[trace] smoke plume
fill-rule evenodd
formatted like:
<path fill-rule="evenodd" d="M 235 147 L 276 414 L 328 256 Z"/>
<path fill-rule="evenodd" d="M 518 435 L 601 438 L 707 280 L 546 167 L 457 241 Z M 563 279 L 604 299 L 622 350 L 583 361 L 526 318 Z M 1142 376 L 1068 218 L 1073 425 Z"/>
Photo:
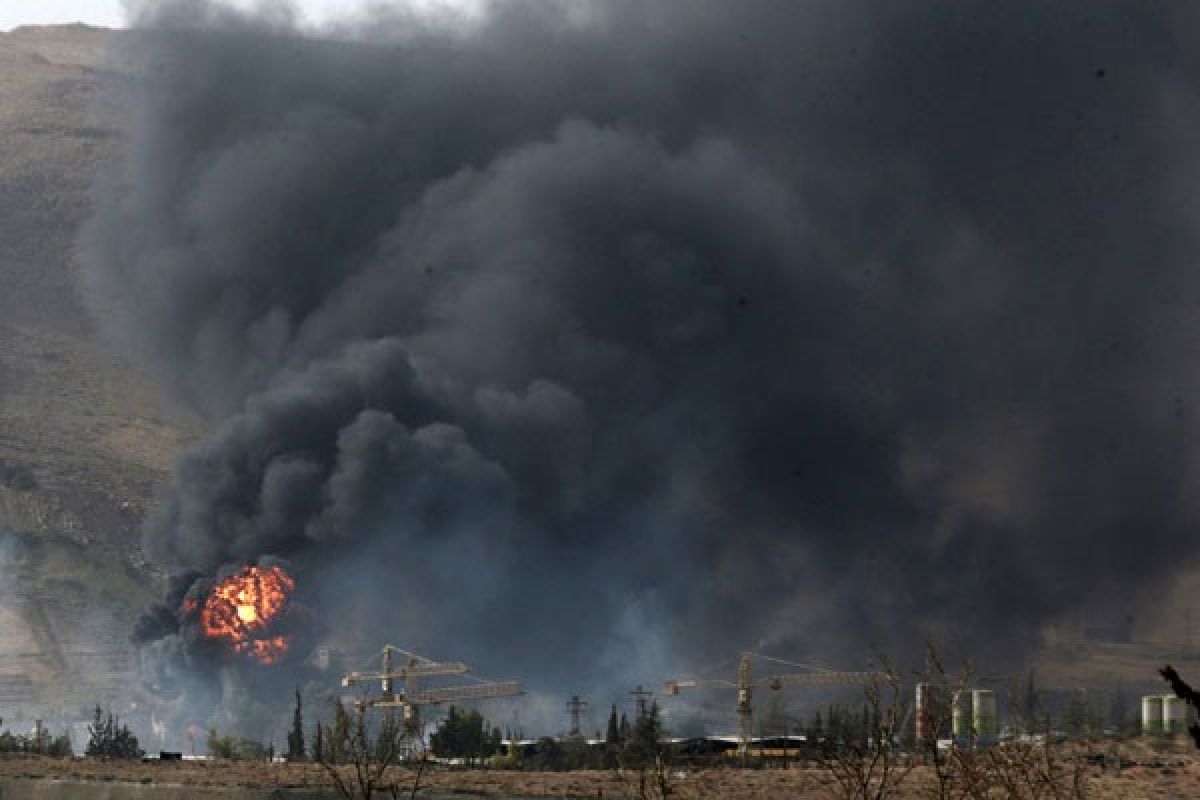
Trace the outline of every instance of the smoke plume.
<path fill-rule="evenodd" d="M 112 337 L 211 423 L 212 436 L 182 454 L 144 531 L 147 555 L 173 570 L 206 573 L 274 554 L 292 563 L 318 614 L 349 640 L 402 643 L 552 688 L 653 681 L 759 643 L 824 664 L 855 667 L 872 645 L 900 652 L 932 633 L 986 652 L 1028 653 L 1048 619 L 1112 595 L 1131 607 L 1195 556 L 1200 282 L 1196 271 L 1197 21 L 1183 4 L 787 1 L 562 3 L 506 0 L 466 23 L 377 10 L 325 36 L 295 29 L 284 10 L 251 15 L 191 0 L 162 3 L 144 17 L 126 150 L 83 236 L 90 298 Z"/>

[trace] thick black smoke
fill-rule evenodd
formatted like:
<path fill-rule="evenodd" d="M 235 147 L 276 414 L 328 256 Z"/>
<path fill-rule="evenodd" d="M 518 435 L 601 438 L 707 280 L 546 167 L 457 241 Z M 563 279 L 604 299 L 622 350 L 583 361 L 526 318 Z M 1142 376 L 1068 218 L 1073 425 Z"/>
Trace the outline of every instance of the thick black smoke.
<path fill-rule="evenodd" d="M 163 601 L 147 610 L 137 622 L 131 635 L 131 641 L 137 645 L 144 645 L 172 635 L 179 634 L 181 629 L 181 612 L 185 599 L 194 586 L 205 578 L 203 574 L 196 572 L 185 572 L 170 577 Z"/>
<path fill-rule="evenodd" d="M 760 642 L 822 662 L 854 666 L 870 645 L 902 649 L 928 633 L 1023 656 L 1053 616 L 1114 594 L 1129 604 L 1195 556 L 1200 277 L 1196 271 L 1197 22 L 1185 4 L 789 1 L 564 3 L 506 0 L 464 29 L 382 14 L 332 40 L 296 33 L 280 18 L 248 17 L 190 0 L 146 16 L 127 152 L 83 238 L 92 298 L 114 335 L 215 425 L 212 437 L 182 455 L 144 536 L 147 553 L 172 569 L 209 572 L 268 553 L 289 559 L 343 636 L 372 644 L 394 641 L 556 687 L 654 680 Z"/>

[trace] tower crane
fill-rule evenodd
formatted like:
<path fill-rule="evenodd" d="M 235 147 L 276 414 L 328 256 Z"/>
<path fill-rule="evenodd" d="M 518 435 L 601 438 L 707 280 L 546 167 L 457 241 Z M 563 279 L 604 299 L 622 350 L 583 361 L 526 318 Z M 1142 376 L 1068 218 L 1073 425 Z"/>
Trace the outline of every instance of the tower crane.
<path fill-rule="evenodd" d="M 439 675 L 466 674 L 470 667 L 460 662 L 439 662 L 415 654 L 390 645 L 385 645 L 382 652 L 381 672 L 351 672 L 342 677 L 342 685 L 347 688 L 364 682 L 377 680 L 381 682 L 382 699 L 393 699 L 395 692 L 394 681 L 399 680 L 404 684 L 401 690 L 402 696 L 415 693 L 415 678 Z M 406 662 L 397 668 L 394 664 L 394 653 L 399 653 L 406 657 Z"/>
<path fill-rule="evenodd" d="M 381 696 L 360 701 L 363 707 L 382 708 L 400 708 L 410 729 L 419 728 L 419 706 L 505 697 L 523 694 L 520 682 L 503 682 L 479 681 L 473 684 L 418 689 L 416 682 L 418 678 L 440 675 L 466 675 L 471 669 L 461 662 L 439 662 L 387 644 L 383 649 L 381 668 L 379 672 L 351 672 L 342 677 L 342 685 L 348 687 L 367 682 L 380 681 Z M 394 662 L 395 653 L 405 656 L 405 662 L 397 667 Z M 395 681 L 403 682 L 398 692 Z"/>
<path fill-rule="evenodd" d="M 775 690 L 805 688 L 814 686 L 843 685 L 847 686 L 864 685 L 887 678 L 883 672 L 856 672 L 834 671 L 818 667 L 789 662 L 748 651 L 742 654 L 739 661 L 736 681 L 721 679 L 678 679 L 665 681 L 664 692 L 670 696 L 676 696 L 684 689 L 737 689 L 736 708 L 739 738 L 738 751 L 740 757 L 745 758 L 752 732 L 753 714 L 752 695 L 753 689 L 766 689 Z M 756 657 L 809 670 L 802 673 L 777 674 L 754 678 L 752 674 L 753 662 Z"/>

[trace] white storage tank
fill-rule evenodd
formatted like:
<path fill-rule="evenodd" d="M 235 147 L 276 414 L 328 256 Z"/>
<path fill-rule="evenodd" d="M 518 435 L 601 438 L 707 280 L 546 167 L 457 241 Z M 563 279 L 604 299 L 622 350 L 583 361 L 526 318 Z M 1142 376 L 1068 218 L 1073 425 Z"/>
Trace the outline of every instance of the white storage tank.
<path fill-rule="evenodd" d="M 1142 696 L 1142 735 L 1161 735 L 1163 731 L 1164 708 L 1163 697 L 1159 695 Z"/>
<path fill-rule="evenodd" d="M 1163 724 L 1163 733 L 1169 736 L 1176 736 L 1183 735 L 1187 730 L 1187 703 L 1182 699 L 1173 695 L 1164 695 L 1162 699 L 1163 712 L 1162 716 Z"/>
<path fill-rule="evenodd" d="M 953 692 L 952 701 L 952 735 L 957 740 L 969 739 L 972 735 L 972 699 L 970 690 L 962 690 Z"/>
<path fill-rule="evenodd" d="M 944 735 L 945 731 L 939 731 L 939 726 L 944 724 L 944 713 L 938 689 L 935 685 L 923 682 L 916 684 L 915 697 L 915 732 L 917 741 L 926 745 L 931 744 L 938 738 L 939 734 Z"/>
<path fill-rule="evenodd" d="M 997 703 L 994 691 L 982 689 L 975 689 L 971 691 L 972 714 L 975 737 L 982 743 L 987 743 L 995 740 L 997 733 Z"/>

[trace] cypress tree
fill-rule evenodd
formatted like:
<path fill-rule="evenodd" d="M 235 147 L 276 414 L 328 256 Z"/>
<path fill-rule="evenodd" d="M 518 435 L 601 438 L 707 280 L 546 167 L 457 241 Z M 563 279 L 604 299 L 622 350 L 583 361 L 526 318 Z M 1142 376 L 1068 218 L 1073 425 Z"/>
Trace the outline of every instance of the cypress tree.
<path fill-rule="evenodd" d="M 288 748 L 286 756 L 288 761 L 303 761 L 306 755 L 303 725 L 302 706 L 302 697 L 298 687 L 295 693 L 296 703 L 294 711 L 293 728 L 288 735 Z"/>
<path fill-rule="evenodd" d="M 626 754 L 633 766 L 644 767 L 653 764 L 660 753 L 660 745 L 659 741 L 663 734 L 660 718 L 660 712 L 657 702 L 653 702 L 644 715 L 639 716 L 635 723 L 630 737 L 626 740 L 625 749 Z"/>
<path fill-rule="evenodd" d="M 351 726 L 352 720 L 341 700 L 333 697 L 334 722 L 329 734 L 327 745 L 329 753 L 329 760 L 334 764 L 343 762 L 348 754 L 345 747 L 350 743 L 353 733 Z"/>
<path fill-rule="evenodd" d="M 613 704 L 608 722 L 605 738 L 606 744 L 611 745 L 619 744 L 620 740 L 620 731 L 617 712 L 615 704 Z"/>

